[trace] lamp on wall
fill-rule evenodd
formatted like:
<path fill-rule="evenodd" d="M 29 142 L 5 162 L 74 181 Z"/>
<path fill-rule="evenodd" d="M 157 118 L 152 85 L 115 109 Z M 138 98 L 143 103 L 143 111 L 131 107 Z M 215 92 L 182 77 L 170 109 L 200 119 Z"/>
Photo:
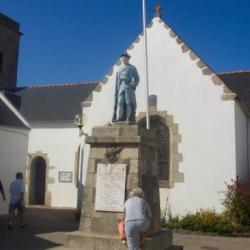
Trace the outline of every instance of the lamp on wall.
<path fill-rule="evenodd" d="M 78 125 L 79 131 L 79 136 L 83 135 L 87 135 L 87 134 L 83 132 L 83 128 L 87 121 L 87 118 L 85 114 L 76 114 L 75 118 L 74 119 L 74 123 L 77 127 Z"/>

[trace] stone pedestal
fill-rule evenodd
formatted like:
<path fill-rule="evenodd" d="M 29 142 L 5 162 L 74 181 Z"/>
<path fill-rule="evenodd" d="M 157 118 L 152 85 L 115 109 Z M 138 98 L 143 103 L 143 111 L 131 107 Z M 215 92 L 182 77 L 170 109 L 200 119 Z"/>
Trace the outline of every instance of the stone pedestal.
<path fill-rule="evenodd" d="M 69 234 L 68 239 L 69 247 L 74 249 L 91 250 L 127 250 L 127 246 L 123 245 L 118 236 L 117 227 L 118 220 L 122 218 L 122 212 L 95 211 L 96 181 L 98 164 L 126 164 L 125 198 L 127 199 L 130 190 L 136 187 L 141 187 L 145 193 L 145 197 L 151 208 L 154 222 L 151 231 L 145 241 L 145 250 L 159 250 L 172 249 L 172 236 L 171 232 L 161 229 L 160 220 L 160 210 L 159 187 L 157 164 L 157 139 L 154 132 L 140 128 L 136 125 L 131 125 L 120 123 L 112 126 L 95 127 L 92 131 L 92 136 L 86 137 L 86 142 L 91 146 L 90 150 L 86 180 L 84 191 L 83 207 L 80 224 L 79 231 L 74 233 Z"/>

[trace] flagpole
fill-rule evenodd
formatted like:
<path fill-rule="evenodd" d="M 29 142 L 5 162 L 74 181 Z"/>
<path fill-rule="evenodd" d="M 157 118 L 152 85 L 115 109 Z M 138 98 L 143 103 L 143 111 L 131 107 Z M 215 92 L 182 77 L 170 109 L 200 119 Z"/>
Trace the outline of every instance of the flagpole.
<path fill-rule="evenodd" d="M 143 14 L 143 24 L 144 42 L 144 63 L 145 81 L 146 87 L 145 96 L 146 114 L 146 128 L 149 129 L 150 129 L 149 111 L 148 99 L 149 93 L 148 75 L 148 57 L 147 40 L 146 23 L 146 7 L 145 0 L 142 0 Z"/>

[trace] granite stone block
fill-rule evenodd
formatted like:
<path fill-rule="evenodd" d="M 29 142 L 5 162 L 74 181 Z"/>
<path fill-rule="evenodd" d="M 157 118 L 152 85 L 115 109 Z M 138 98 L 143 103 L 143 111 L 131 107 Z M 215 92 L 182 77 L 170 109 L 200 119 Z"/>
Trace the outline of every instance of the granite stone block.
<path fill-rule="evenodd" d="M 131 190 L 136 187 L 142 187 L 145 193 L 145 197 L 151 208 L 153 216 L 153 227 L 150 234 L 145 241 L 145 250 L 165 250 L 172 246 L 172 233 L 161 230 L 160 217 L 159 180 L 158 176 L 157 153 L 157 139 L 155 133 L 138 128 L 137 126 L 122 123 L 109 126 L 97 127 L 93 129 L 94 136 L 87 137 L 86 143 L 89 143 L 91 147 L 90 152 L 84 194 L 84 198 L 80 228 L 78 232 L 70 234 L 68 240 L 69 246 L 78 247 L 82 249 L 95 250 L 127 250 L 127 246 L 122 244 L 118 237 L 117 226 L 118 221 L 123 218 L 123 214 L 119 211 L 110 212 L 106 211 L 95 211 L 96 174 L 97 170 L 96 167 L 98 163 L 104 163 L 104 168 L 108 161 L 105 156 L 107 148 L 118 147 L 122 147 L 122 151 L 117 154 L 118 159 L 116 163 L 121 164 L 127 164 L 125 194 L 126 199 Z M 179 157 L 177 146 L 175 156 Z M 114 168 L 117 165 L 113 165 L 112 171 L 118 171 Z M 176 137 L 178 141 L 178 134 L 176 133 Z M 167 119 L 171 119 L 170 115 Z"/>

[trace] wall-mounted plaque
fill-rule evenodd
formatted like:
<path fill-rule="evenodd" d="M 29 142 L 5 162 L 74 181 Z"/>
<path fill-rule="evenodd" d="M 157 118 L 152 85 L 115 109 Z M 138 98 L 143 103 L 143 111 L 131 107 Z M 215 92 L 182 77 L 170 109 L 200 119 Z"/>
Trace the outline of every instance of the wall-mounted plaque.
<path fill-rule="evenodd" d="M 72 172 L 66 171 L 59 171 L 59 182 L 72 182 Z"/>
<path fill-rule="evenodd" d="M 125 195 L 126 173 L 126 164 L 98 164 L 97 167 L 96 191 L 95 206 L 95 211 L 106 211 L 119 212 L 123 212 L 124 208 Z"/>

